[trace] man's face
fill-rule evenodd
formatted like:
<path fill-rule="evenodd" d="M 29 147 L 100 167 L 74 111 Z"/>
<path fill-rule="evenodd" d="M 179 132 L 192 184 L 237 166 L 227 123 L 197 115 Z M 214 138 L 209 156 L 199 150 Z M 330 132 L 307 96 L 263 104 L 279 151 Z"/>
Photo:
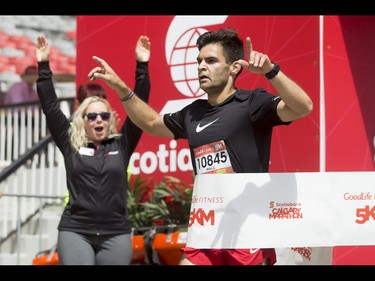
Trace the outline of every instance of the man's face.
<path fill-rule="evenodd" d="M 199 54 L 197 58 L 198 64 L 198 74 L 200 86 L 206 93 L 211 94 L 218 94 L 225 88 L 229 81 L 230 73 L 230 65 L 226 63 L 226 61 L 223 52 L 223 47 L 219 44 L 208 44 L 201 49 Z"/>
<path fill-rule="evenodd" d="M 21 78 L 25 81 L 30 85 L 32 85 L 37 81 L 38 77 L 38 70 L 36 66 L 30 66 L 26 68 L 24 74 L 21 75 Z"/>
<path fill-rule="evenodd" d="M 38 78 L 38 74 L 27 74 L 29 75 L 25 75 L 21 78 L 24 80 L 30 85 L 32 85 L 36 82 Z"/>

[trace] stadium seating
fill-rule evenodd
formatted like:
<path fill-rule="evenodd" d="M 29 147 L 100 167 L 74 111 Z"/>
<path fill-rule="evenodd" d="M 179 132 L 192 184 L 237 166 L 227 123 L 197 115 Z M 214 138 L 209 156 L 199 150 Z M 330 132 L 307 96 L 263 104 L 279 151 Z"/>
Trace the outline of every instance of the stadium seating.
<path fill-rule="evenodd" d="M 46 35 L 52 48 L 51 55 L 51 59 L 54 63 L 51 67 L 54 74 L 75 74 L 76 48 L 75 49 L 76 33 L 76 16 L 28 16 L 0 16 L 0 73 L 5 74 L 0 77 L 0 92 L 5 92 L 14 80 L 12 74 L 6 74 L 9 73 L 20 75 L 29 64 L 36 64 L 35 53 L 35 41 L 38 35 L 42 34 Z M 6 80 L 9 76 L 13 80 Z"/>

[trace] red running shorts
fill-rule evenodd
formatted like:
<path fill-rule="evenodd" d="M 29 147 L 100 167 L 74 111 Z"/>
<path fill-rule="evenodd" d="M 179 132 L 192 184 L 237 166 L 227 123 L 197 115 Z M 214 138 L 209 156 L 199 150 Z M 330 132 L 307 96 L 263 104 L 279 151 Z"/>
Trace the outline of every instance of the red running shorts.
<path fill-rule="evenodd" d="M 267 260 L 266 265 L 272 265 L 276 263 L 276 256 L 275 249 L 272 248 L 268 249 L 261 249 L 257 248 L 247 249 L 196 249 L 188 247 L 185 247 L 181 249 L 187 259 L 191 262 L 196 265 L 260 265 L 266 258 Z"/>

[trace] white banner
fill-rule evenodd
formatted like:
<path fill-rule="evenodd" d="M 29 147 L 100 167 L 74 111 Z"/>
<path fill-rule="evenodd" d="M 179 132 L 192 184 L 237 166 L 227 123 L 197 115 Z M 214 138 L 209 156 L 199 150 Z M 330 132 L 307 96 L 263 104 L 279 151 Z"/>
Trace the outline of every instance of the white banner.
<path fill-rule="evenodd" d="M 313 172 L 311 173 L 251 173 L 229 174 L 205 174 L 196 176 L 193 193 L 187 240 L 187 246 L 197 248 L 289 248 L 328 247 L 344 245 L 375 245 L 375 195 L 375 172 Z"/>

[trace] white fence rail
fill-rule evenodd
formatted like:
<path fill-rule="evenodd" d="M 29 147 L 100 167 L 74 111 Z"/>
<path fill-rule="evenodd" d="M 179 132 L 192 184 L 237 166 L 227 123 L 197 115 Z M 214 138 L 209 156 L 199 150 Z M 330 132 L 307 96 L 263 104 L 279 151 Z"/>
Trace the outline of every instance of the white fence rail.
<path fill-rule="evenodd" d="M 0 241 L 12 234 L 18 229 L 20 223 L 22 223 L 39 210 L 41 205 L 48 204 L 61 204 L 61 199 L 67 191 L 66 184 L 64 161 L 60 152 L 52 140 L 44 149 L 32 156 L 4 180 L 0 182 L 0 191 L 5 195 L 0 200 Z M 40 108 L 39 103 L 22 104 L 24 105 L 0 107 L 0 172 L 22 156 L 49 134 L 44 115 Z M 72 107 L 73 99 L 66 99 L 60 102 L 67 116 L 72 113 Z"/>

